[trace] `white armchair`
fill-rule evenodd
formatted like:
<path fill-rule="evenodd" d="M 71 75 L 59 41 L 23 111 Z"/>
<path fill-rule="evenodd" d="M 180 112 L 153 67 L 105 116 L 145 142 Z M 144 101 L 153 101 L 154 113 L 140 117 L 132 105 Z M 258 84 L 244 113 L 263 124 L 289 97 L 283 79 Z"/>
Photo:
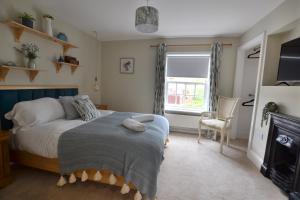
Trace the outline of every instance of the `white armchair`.
<path fill-rule="evenodd" d="M 198 143 L 200 143 L 201 137 L 202 129 L 213 130 L 215 135 L 215 138 L 218 132 L 220 132 L 221 137 L 220 144 L 220 151 L 222 154 L 223 150 L 224 137 L 227 136 L 227 145 L 229 145 L 230 136 L 230 132 L 228 131 L 231 127 L 234 112 L 239 99 L 237 98 L 231 98 L 220 96 L 219 95 L 217 110 L 216 112 L 205 112 L 201 113 L 199 123 L 199 127 L 198 131 L 199 131 Z"/>

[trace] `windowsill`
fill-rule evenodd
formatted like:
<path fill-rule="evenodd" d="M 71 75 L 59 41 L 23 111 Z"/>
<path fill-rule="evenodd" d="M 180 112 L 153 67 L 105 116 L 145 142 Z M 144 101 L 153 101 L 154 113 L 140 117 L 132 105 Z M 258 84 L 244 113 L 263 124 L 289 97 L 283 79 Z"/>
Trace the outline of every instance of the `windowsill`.
<path fill-rule="evenodd" d="M 203 111 L 199 111 L 185 110 L 177 110 L 167 109 L 166 108 L 165 113 L 170 114 L 186 115 L 191 116 L 200 116 Z"/>

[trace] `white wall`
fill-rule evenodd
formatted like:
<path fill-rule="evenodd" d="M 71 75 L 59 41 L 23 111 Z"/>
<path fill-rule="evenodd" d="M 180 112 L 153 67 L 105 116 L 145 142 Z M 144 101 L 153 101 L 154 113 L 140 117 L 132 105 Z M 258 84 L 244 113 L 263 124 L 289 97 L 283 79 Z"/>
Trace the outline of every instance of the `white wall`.
<path fill-rule="evenodd" d="M 256 81 L 257 77 L 258 69 L 259 59 L 250 59 L 246 57 L 251 53 L 253 53 L 253 49 L 250 49 L 246 54 L 245 62 L 244 63 L 243 76 L 242 89 L 242 93 L 240 97 L 241 98 L 239 104 L 238 109 L 237 130 L 237 136 L 235 137 L 239 138 L 248 139 L 249 137 L 252 114 L 253 108 L 254 107 L 242 106 L 242 102 L 248 101 L 254 98 L 255 97 L 249 97 L 249 94 L 255 94 Z M 260 54 L 256 55 L 257 56 Z"/>
<path fill-rule="evenodd" d="M 300 117 L 300 108 L 299 104 L 300 100 L 300 87 L 278 86 L 262 86 L 260 92 L 260 96 L 258 106 L 258 112 L 255 125 L 255 131 L 254 140 L 252 144 L 252 150 L 259 155 L 260 158 L 263 158 L 265 150 L 268 133 L 268 126 L 261 127 L 262 111 L 265 104 L 271 101 L 276 102 L 279 106 L 281 114 L 282 113 L 288 114 L 294 116 Z"/>
<path fill-rule="evenodd" d="M 80 93 L 89 94 L 94 102 L 99 103 L 100 101 L 100 92 L 95 92 L 93 89 L 93 81 L 97 67 L 100 69 L 100 52 L 96 49 L 100 47 L 100 43 L 94 37 L 82 32 L 58 19 L 55 19 L 54 24 L 54 30 L 57 32 L 64 32 L 68 37 L 70 42 L 73 43 L 79 47 L 78 49 L 69 49 L 68 54 L 78 58 L 82 67 L 78 68 L 76 72 L 72 75 L 69 67 L 63 67 L 60 73 L 57 74 L 52 60 L 62 54 L 62 47 L 54 43 L 29 33 L 24 33 L 21 38 L 21 43 L 14 42 L 13 34 L 9 27 L 1 23 L 0 28 L 1 37 L 0 38 L 0 62 L 14 61 L 19 65 L 24 66 L 24 62 L 21 55 L 15 51 L 13 47 L 19 47 L 23 43 L 34 43 L 40 48 L 39 57 L 37 60 L 37 67 L 48 70 L 45 72 L 40 72 L 37 76 L 34 82 L 30 82 L 25 72 L 21 71 L 9 71 L 5 82 L 0 82 L 1 85 L 12 84 L 63 84 L 74 84 L 79 85 L 79 89 Z M 19 0 L 1 0 L 0 7 L 0 20 L 2 21 L 11 19 L 18 20 L 17 16 L 23 12 L 27 12 L 33 15 L 37 18 L 36 28 L 41 28 L 41 17 L 45 12 L 49 12 L 51 15 L 51 10 L 43 12 L 37 10 L 30 0 L 25 1 Z"/>
<path fill-rule="evenodd" d="M 262 86 L 260 92 L 258 107 L 258 111 L 255 123 L 254 135 L 251 149 L 262 159 L 264 156 L 268 133 L 268 126 L 261 127 L 261 121 L 262 111 L 265 104 L 272 101 L 278 104 L 280 112 L 286 114 L 295 116 L 300 118 L 300 107 L 298 106 L 300 98 L 300 86 L 291 86 L 287 87 L 281 86 Z M 300 37 L 300 23 L 295 23 L 296 27 L 292 30 L 283 34 L 279 34 L 277 38 L 277 36 L 271 36 L 271 40 L 277 41 L 276 45 L 272 43 L 271 46 L 281 46 L 281 44 L 287 41 Z M 277 71 L 279 57 L 278 53 L 278 48 L 275 48 L 271 51 L 275 52 L 276 56 L 274 55 L 266 58 L 265 67 L 269 67 L 269 71 L 265 70 L 263 78 L 269 80 L 271 75 L 270 71 Z M 267 81 L 263 80 L 263 84 Z M 271 66 L 270 63 L 275 63 Z M 271 61 L 266 60 L 270 59 Z M 273 79 L 275 78 L 273 75 Z"/>
<path fill-rule="evenodd" d="M 282 40 L 282 36 L 281 34 L 277 34 L 275 35 L 269 35 L 267 39 L 266 55 L 265 60 L 263 76 L 262 85 L 267 86 L 272 86 L 276 84 L 277 78 L 278 67 L 279 63 L 281 47 Z"/>
<path fill-rule="evenodd" d="M 225 43 L 233 43 L 233 47 L 225 47 L 223 53 L 220 82 L 220 93 L 225 96 L 232 96 L 233 83 L 234 77 L 236 54 L 236 49 L 240 39 L 234 38 L 172 38 L 174 39 L 154 40 L 136 40 L 122 41 L 102 42 L 102 75 L 101 79 L 102 83 L 102 102 L 111 105 L 112 109 L 120 111 L 130 111 L 137 112 L 152 113 L 154 94 L 155 68 L 156 49 L 149 46 L 164 41 L 168 44 L 179 44 L 210 43 L 215 40 L 219 40 Z M 186 128 L 197 128 L 198 121 L 199 117 L 191 117 L 179 115 L 169 114 L 167 116 L 170 121 L 171 126 L 174 126 Z M 131 57 L 135 58 L 135 73 L 131 75 L 125 74 L 120 74 L 119 69 L 120 57 Z M 209 51 L 209 47 L 199 48 L 201 47 L 183 47 L 177 48 L 173 47 L 169 47 L 168 52 L 194 52 Z"/>
<path fill-rule="evenodd" d="M 281 34 L 281 43 L 284 43 L 294 39 L 298 38 L 300 34 L 300 18 L 298 19 L 289 25 L 288 26 L 290 30 L 285 32 L 283 33 L 285 34 Z"/>
<path fill-rule="evenodd" d="M 189 132 L 191 133 L 195 133 L 198 131 L 195 129 L 198 129 L 199 117 L 195 116 L 184 115 L 172 114 L 165 114 L 165 115 L 169 122 L 171 127 L 172 127 L 178 130 L 183 131 Z"/>
<path fill-rule="evenodd" d="M 259 35 L 265 31 L 269 34 L 275 32 L 279 29 L 288 24 L 291 23 L 297 19 L 300 18 L 300 1 L 298 0 L 287 0 L 275 9 L 268 15 L 261 20 L 256 24 L 248 31 L 245 33 L 241 39 L 241 43 L 244 43 L 250 40 Z"/>
<path fill-rule="evenodd" d="M 300 112 L 298 104 L 299 102 L 299 93 L 300 95 L 299 87 L 266 86 L 261 86 L 258 101 L 258 106 L 256 115 L 256 119 L 254 123 L 254 132 L 252 142 L 249 148 L 248 156 L 259 168 L 263 160 L 268 132 L 268 126 L 261 127 L 261 117 L 263 108 L 266 103 L 270 101 L 274 101 L 280 105 L 280 112 L 300 117 Z M 300 0 L 288 0 L 259 22 L 252 28 L 248 32 L 244 34 L 241 40 L 243 43 L 250 40 L 261 33 L 266 32 L 268 36 L 267 41 L 267 51 L 264 66 L 263 82 L 267 85 L 271 85 L 276 75 L 272 72 L 276 71 L 278 56 L 270 56 L 270 49 L 272 52 L 272 45 L 279 46 L 281 42 L 278 38 L 274 38 L 274 35 L 270 35 L 278 32 L 280 30 L 287 30 L 286 26 L 291 27 L 288 25 L 300 18 Z M 286 41 L 300 36 L 299 25 L 295 30 L 290 33 L 279 37 L 285 38 Z M 278 41 L 273 43 L 274 39 Z M 275 48 L 275 54 L 278 53 Z M 271 44 L 269 40 L 273 40 Z M 270 71 L 272 75 L 270 76 Z"/>
<path fill-rule="evenodd" d="M 153 107 L 152 104 L 154 93 L 154 85 L 155 81 L 154 77 L 155 71 L 155 48 L 150 48 L 150 45 L 158 43 L 156 40 L 138 40 L 134 41 L 126 41 L 106 42 L 102 42 L 102 74 L 101 78 L 102 90 L 102 102 L 111 105 L 112 109 L 119 111 L 146 112 L 145 113 L 151 112 Z M 120 57 L 131 57 L 135 58 L 134 74 L 120 74 Z"/>

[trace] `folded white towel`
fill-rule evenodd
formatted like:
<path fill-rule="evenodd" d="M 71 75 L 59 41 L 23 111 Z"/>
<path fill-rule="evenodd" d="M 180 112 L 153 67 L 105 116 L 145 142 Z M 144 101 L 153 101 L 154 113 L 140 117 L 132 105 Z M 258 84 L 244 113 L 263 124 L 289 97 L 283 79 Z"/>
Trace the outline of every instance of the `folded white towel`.
<path fill-rule="evenodd" d="M 130 117 L 133 119 L 139 122 L 146 122 L 153 121 L 154 119 L 154 115 L 152 114 L 140 114 L 142 115 L 137 115 Z"/>
<path fill-rule="evenodd" d="M 145 131 L 145 125 L 133 119 L 128 118 L 124 120 L 122 124 L 122 125 L 128 129 L 139 132 L 141 132 Z"/>

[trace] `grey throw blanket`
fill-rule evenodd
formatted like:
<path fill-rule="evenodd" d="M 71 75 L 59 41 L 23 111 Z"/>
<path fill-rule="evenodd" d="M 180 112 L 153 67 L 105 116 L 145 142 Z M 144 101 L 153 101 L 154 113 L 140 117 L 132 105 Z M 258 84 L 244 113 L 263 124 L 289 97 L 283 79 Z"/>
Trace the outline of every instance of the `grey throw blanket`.
<path fill-rule="evenodd" d="M 142 194 L 146 194 L 150 198 L 154 198 L 156 193 L 157 185 L 157 178 L 160 166 L 163 159 L 164 147 L 164 143 L 169 133 L 169 123 L 164 117 L 156 115 L 154 121 L 145 123 L 146 127 L 145 132 L 139 133 L 126 129 L 121 125 L 123 120 L 137 114 L 137 113 L 116 112 L 112 114 L 95 120 L 65 132 L 60 136 L 58 144 L 58 156 L 61 174 L 69 174 L 79 170 L 94 169 L 99 170 L 104 169 L 112 171 L 116 175 L 124 176 L 126 183 L 132 182 Z"/>

